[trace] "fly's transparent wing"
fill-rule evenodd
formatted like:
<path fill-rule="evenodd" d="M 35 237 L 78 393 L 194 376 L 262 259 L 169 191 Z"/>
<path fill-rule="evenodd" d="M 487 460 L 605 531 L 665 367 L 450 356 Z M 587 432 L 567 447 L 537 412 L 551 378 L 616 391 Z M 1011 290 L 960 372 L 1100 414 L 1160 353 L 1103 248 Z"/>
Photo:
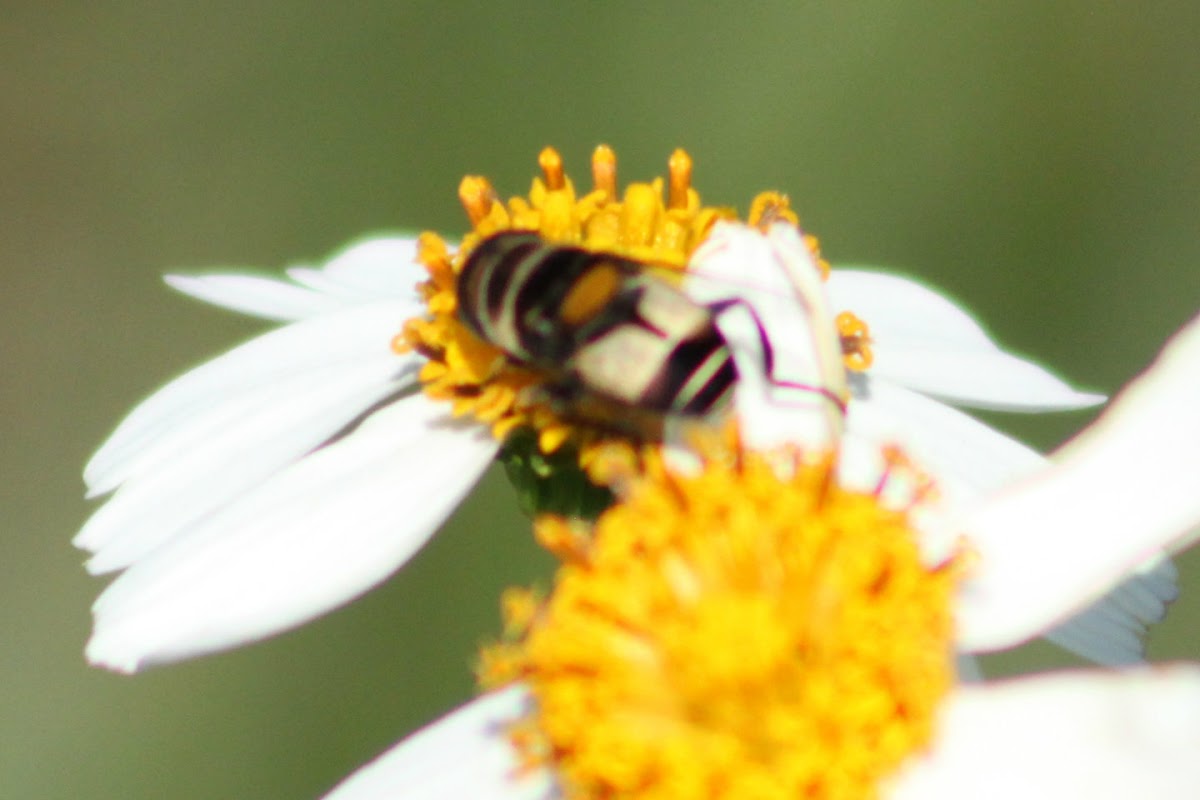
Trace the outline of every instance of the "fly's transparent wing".
<path fill-rule="evenodd" d="M 719 328 L 732 350 L 739 370 L 738 406 L 744 433 L 750 442 L 789 440 L 821 449 L 835 444 L 842 433 L 845 403 L 848 393 L 837 327 L 818 267 L 796 227 L 779 222 L 766 231 L 735 223 L 719 223 L 703 246 L 694 253 L 683 288 L 692 299 L 718 311 Z"/>

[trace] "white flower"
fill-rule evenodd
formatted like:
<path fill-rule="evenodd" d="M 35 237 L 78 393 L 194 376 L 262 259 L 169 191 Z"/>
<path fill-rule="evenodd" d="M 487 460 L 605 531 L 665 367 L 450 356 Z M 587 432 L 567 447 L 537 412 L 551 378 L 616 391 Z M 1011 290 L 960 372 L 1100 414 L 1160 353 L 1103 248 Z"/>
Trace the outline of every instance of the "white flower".
<path fill-rule="evenodd" d="M 1031 637 L 1077 610 L 1135 569 L 1151 553 L 1190 545 L 1200 517 L 1200 416 L 1200 320 L 1198 316 L 1167 348 L 1152 369 L 1126 389 L 1099 421 L 1054 455 L 1051 464 L 1023 482 L 991 496 L 945 525 L 968 536 L 973 552 L 957 611 L 959 644 L 968 650 L 993 650 Z M 956 798 L 1191 798 L 1200 782 L 1200 667 L 1181 665 L 1110 672 L 1073 671 L 953 687 L 938 709 L 934 736 L 927 751 L 910 757 L 879 787 L 885 800 Z M 466 796 L 507 800 L 559 797 L 552 772 L 523 764 L 510 743 L 511 726 L 530 712 L 531 697 L 520 685 L 483 696 L 404 741 L 339 785 L 326 800 L 371 800 L 399 796 L 415 799 Z"/>
<path fill-rule="evenodd" d="M 133 410 L 95 455 L 84 471 L 90 497 L 116 491 L 85 524 L 74 543 L 92 553 L 87 569 L 96 574 L 124 570 L 94 605 L 95 629 L 86 654 L 94 664 L 125 671 L 236 646 L 294 627 L 356 597 L 392 574 L 434 533 L 492 460 L 498 444 L 480 424 L 452 418 L 447 406 L 419 392 L 420 355 L 396 353 L 389 345 L 405 320 L 425 313 L 413 287 L 425 274 L 414 264 L 415 240 L 394 237 L 365 240 L 343 251 L 320 268 L 293 267 L 284 281 L 228 273 L 166 279 L 173 288 L 215 304 L 286 324 L 200 366 L 165 386 Z M 1037 366 L 1001 351 L 965 313 L 940 296 L 909 281 L 872 272 L 835 273 L 829 282 L 835 305 L 869 314 L 881 371 L 859 376 L 849 414 L 849 433 L 875 442 L 896 440 L 912 451 L 948 490 L 973 497 L 1039 465 L 1038 454 L 935 400 L 901 387 L 905 380 L 963 402 L 1026 410 L 1089 405 L 1098 398 L 1074 391 Z M 1110 626 L 1127 632 L 1115 647 L 1102 635 L 1078 635 L 1066 643 L 1093 659 L 1118 662 L 1138 659 L 1140 627 L 1158 618 L 1173 589 L 1169 574 L 1155 573 L 1138 592 L 1150 599 L 1138 606 L 1109 602 Z M 713 236 L 743 236 L 734 226 Z M 921 368 L 921 357 L 945 369 Z"/>

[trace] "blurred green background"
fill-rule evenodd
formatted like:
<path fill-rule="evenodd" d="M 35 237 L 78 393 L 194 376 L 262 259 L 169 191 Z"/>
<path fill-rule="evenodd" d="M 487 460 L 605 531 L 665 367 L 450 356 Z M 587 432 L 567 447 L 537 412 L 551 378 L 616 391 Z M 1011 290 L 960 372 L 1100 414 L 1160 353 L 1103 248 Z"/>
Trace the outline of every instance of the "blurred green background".
<path fill-rule="evenodd" d="M 130 406 L 166 379 L 262 329 L 260 325 L 171 294 L 159 280 L 164 269 L 243 264 L 271 268 L 321 256 L 365 231 L 401 227 L 461 231 L 455 186 L 463 173 L 485 173 L 505 195 L 526 190 L 541 146 L 554 143 L 578 176 L 598 141 L 616 146 L 624 181 L 660 174 L 673 146 L 689 149 L 704 198 L 742 207 L 759 188 L 785 189 L 832 261 L 886 264 L 943 288 L 972 307 L 1005 345 L 1040 358 L 1080 385 L 1110 391 L 1140 371 L 1164 339 L 1200 307 L 1200 5 L 1193 3 L 944 3 L 608 4 L 318 3 L 6 3 L 0 77 L 0 204 L 1 446 L 0 559 L 0 796 L 7 798 L 312 798 L 406 732 L 468 698 L 473 647 L 497 629 L 496 596 L 503 585 L 531 580 L 545 570 L 502 478 L 492 474 L 444 533 L 392 582 L 342 611 L 267 643 L 130 678 L 89 669 L 82 658 L 91 601 L 104 583 L 86 576 L 69 540 L 88 514 L 79 475 L 83 462 Z M 1185 555 L 1182 598 L 1150 641 L 1155 658 L 1197 658 L 1200 560 Z M 1043 447 L 1053 446 L 1091 418 L 1085 413 L 1033 419 L 993 415 L 990 420 Z M 1023 657 L 1055 662 L 1049 649 Z"/>

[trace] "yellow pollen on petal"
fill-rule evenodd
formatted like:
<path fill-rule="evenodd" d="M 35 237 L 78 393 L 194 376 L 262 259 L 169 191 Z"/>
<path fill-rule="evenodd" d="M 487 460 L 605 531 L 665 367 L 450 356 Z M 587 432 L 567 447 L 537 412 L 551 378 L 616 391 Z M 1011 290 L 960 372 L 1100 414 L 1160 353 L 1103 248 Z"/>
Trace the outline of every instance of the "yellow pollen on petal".
<path fill-rule="evenodd" d="M 539 540 L 570 546 L 551 593 L 536 606 L 506 602 L 506 639 L 489 658 L 528 687 L 535 703 L 512 740 L 526 762 L 551 768 L 568 800 L 627 798 L 730 800 L 823 800 L 879 797 L 879 787 L 905 760 L 929 746 L 937 708 L 954 681 L 951 601 L 961 570 L 956 556 L 941 565 L 925 565 L 906 512 L 887 506 L 873 493 L 853 493 L 836 485 L 833 462 L 792 456 L 792 468 L 781 478 L 778 452 L 769 459 L 752 454 L 706 460 L 695 474 L 662 473 L 635 480 L 592 527 L 550 516 L 537 520 Z"/>
<path fill-rule="evenodd" d="M 845 311 L 838 314 L 836 324 L 841 341 L 844 362 L 847 369 L 853 371 L 864 371 L 870 367 L 873 362 L 872 342 L 868 325 L 861 319 L 849 311 Z"/>

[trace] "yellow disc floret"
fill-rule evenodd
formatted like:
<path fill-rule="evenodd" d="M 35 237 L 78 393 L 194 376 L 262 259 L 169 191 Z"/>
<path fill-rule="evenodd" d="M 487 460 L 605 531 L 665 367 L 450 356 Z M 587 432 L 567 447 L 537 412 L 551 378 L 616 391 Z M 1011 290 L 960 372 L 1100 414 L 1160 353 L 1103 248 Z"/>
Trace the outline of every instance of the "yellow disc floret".
<path fill-rule="evenodd" d="M 839 489 L 829 461 L 815 464 L 793 456 L 788 469 L 779 470 L 780 454 L 708 458 L 699 473 L 637 478 L 593 527 L 556 518 L 539 519 L 538 534 L 558 551 L 576 542 L 548 598 L 511 597 L 507 641 L 484 653 L 484 684 L 521 680 L 532 691 L 533 709 L 514 732 L 513 741 L 528 763 L 553 768 L 567 797 L 585 800 L 604 798 L 808 800 L 870 798 L 904 760 L 930 743 L 935 710 L 953 681 L 951 598 L 959 571 L 956 560 L 932 567 L 923 562 L 906 511 L 885 508 L 877 495 Z"/>

